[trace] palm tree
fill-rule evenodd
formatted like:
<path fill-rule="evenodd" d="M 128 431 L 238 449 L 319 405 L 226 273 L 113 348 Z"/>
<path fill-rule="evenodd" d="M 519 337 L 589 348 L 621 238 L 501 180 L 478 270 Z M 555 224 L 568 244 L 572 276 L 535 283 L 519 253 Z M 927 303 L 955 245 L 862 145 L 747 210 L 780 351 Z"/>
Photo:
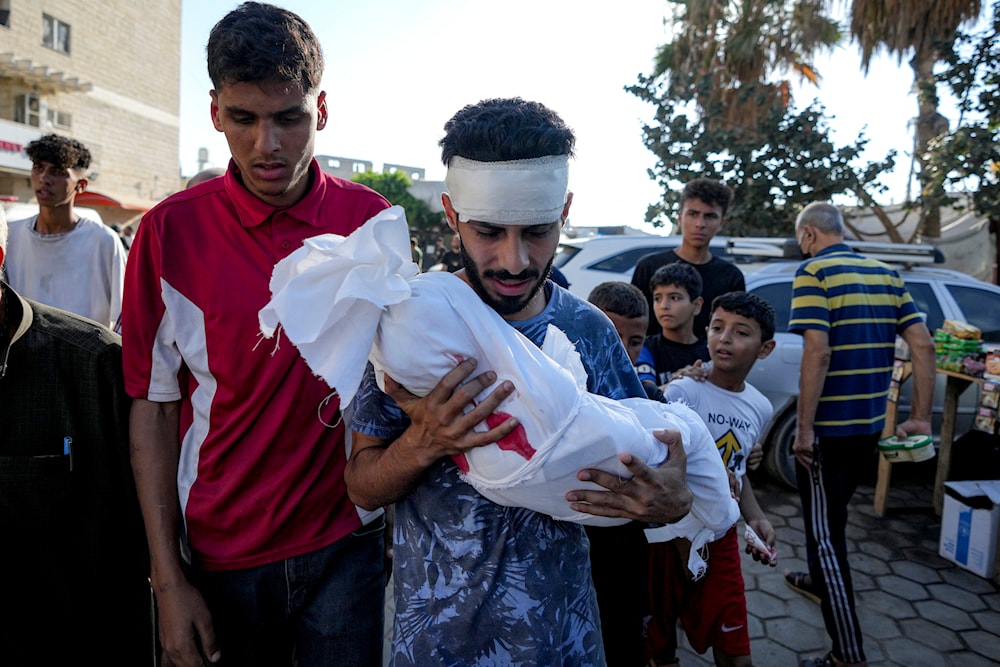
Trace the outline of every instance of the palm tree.
<path fill-rule="evenodd" d="M 981 10 L 981 0 L 852 0 L 850 32 L 861 48 L 863 70 L 867 74 L 872 57 L 881 48 L 897 56 L 900 62 L 905 55 L 912 53 L 909 64 L 913 71 L 918 100 L 918 112 L 915 124 L 914 156 L 921 168 L 918 175 L 921 188 L 921 229 L 923 237 L 940 238 L 940 206 L 945 193 L 933 185 L 926 164 L 928 143 L 936 137 L 948 131 L 948 121 L 938 111 L 938 98 L 933 68 L 952 48 L 959 26 L 978 17 Z"/>
<path fill-rule="evenodd" d="M 674 41 L 659 47 L 653 77 L 666 76 L 674 90 L 691 89 L 700 112 L 715 123 L 751 129 L 757 125 L 756 119 L 775 105 L 786 107 L 790 101 L 790 83 L 782 76 L 793 71 L 814 84 L 818 84 L 819 75 L 810 60 L 814 54 L 833 47 L 842 38 L 837 23 L 824 15 L 825 0 L 673 0 L 678 8 L 671 22 L 678 30 Z"/>

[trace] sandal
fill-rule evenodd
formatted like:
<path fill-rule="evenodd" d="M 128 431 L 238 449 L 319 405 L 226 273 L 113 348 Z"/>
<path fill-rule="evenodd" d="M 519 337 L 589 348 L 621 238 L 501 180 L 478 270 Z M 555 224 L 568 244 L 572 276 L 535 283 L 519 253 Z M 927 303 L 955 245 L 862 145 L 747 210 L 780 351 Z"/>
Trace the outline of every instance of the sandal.
<path fill-rule="evenodd" d="M 814 586 L 808 573 L 800 572 L 785 572 L 785 579 L 788 586 L 808 599 L 817 604 L 821 604 L 821 598 L 820 591 Z"/>

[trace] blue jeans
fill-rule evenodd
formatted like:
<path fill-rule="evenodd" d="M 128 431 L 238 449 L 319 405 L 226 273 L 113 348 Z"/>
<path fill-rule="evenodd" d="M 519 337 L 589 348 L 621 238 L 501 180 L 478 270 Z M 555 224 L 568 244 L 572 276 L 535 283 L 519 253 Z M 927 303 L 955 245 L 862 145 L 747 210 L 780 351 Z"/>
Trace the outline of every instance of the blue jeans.
<path fill-rule="evenodd" d="M 385 579 L 383 534 L 385 519 L 380 517 L 361 529 L 323 549 L 266 565 L 237 571 L 217 572 L 196 571 L 191 578 L 201 592 L 209 607 L 222 657 L 219 667 L 318 667 L 323 666 L 382 667 Z"/>

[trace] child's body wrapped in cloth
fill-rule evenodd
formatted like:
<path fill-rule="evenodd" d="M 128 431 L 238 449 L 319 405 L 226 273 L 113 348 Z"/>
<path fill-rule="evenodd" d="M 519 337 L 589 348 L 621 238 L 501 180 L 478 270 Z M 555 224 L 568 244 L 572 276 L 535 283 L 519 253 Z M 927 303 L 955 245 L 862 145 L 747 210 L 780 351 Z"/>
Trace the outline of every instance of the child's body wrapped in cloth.
<path fill-rule="evenodd" d="M 730 493 L 727 472 L 702 419 L 685 406 L 637 398 L 615 401 L 587 392 L 585 370 L 572 344 L 563 332 L 550 324 L 541 350 L 502 319 L 461 278 L 446 272 L 419 274 L 411 259 L 408 228 L 400 206 L 382 212 L 348 237 L 327 234 L 307 239 L 303 247 L 275 265 L 271 283 L 272 301 L 260 311 L 261 331 L 269 338 L 281 328 L 313 370 L 339 393 L 342 406 L 350 404 L 370 359 L 381 387 L 386 373 L 412 393 L 423 397 L 464 357 L 478 360 L 477 373 L 493 369 L 499 382 L 509 379 L 517 390 L 493 413 L 498 422 L 515 415 L 520 425 L 501 441 L 454 458 L 465 480 L 492 502 L 531 509 L 559 519 L 594 525 L 624 524 L 626 519 L 600 517 L 573 511 L 565 493 L 590 485 L 575 478 L 579 470 L 593 468 L 630 475 L 618 456 L 627 451 L 652 467 L 664 463 L 668 449 L 651 434 L 656 429 L 680 430 L 687 457 L 687 481 L 694 497 L 691 513 L 660 538 L 686 537 L 692 541 L 692 572 L 704 567 L 697 555 L 698 547 L 724 533 L 738 519 L 739 509 Z M 491 392 L 495 384 L 482 392 L 477 400 Z"/>

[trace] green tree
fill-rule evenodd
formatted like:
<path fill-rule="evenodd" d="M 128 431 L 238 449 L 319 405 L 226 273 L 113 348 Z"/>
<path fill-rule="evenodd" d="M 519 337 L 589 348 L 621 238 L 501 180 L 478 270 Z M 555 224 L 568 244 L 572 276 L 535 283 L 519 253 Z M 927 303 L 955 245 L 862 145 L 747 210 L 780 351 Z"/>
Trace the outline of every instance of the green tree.
<path fill-rule="evenodd" d="M 392 204 L 402 206 L 405 211 L 411 234 L 417 237 L 420 247 L 424 247 L 440 234 L 445 224 L 443 213 L 432 211 L 426 202 L 413 196 L 409 191 L 412 181 L 403 173 L 398 171 L 391 173 L 365 172 L 356 174 L 352 180 L 368 187 L 381 194 Z"/>
<path fill-rule="evenodd" d="M 928 145 L 927 164 L 933 187 L 950 192 L 966 191 L 976 212 L 989 218 L 994 231 L 1000 223 L 1000 115 L 1000 0 L 996 0 L 992 7 L 992 20 L 979 32 L 960 32 L 955 39 L 954 47 L 944 60 L 948 67 L 937 75 L 938 81 L 949 89 L 958 101 L 959 117 L 955 130 L 930 140 Z"/>
<path fill-rule="evenodd" d="M 861 50 L 863 70 L 867 73 L 873 55 L 883 49 L 896 56 L 901 63 L 904 56 L 910 56 L 909 65 L 913 71 L 918 100 L 918 112 L 915 123 L 914 155 L 918 165 L 918 178 L 921 188 L 921 232 L 924 237 L 940 238 L 940 207 L 945 195 L 939 179 L 934 178 L 929 169 L 928 146 L 933 139 L 948 131 L 948 121 L 938 111 L 939 100 L 934 69 L 935 64 L 949 56 L 960 25 L 980 16 L 981 0 L 852 0 L 850 29 Z"/>
<path fill-rule="evenodd" d="M 668 19 L 677 37 L 659 48 L 652 75 L 640 75 L 637 84 L 626 89 L 656 107 L 654 122 L 643 127 L 645 145 L 659 158 L 650 175 L 663 187 L 663 199 L 647 208 L 647 220 L 660 225 L 677 212 L 682 184 L 698 176 L 710 176 L 728 183 L 735 191 L 734 203 L 727 215 L 727 231 L 739 235 L 782 235 L 790 233 L 798 208 L 810 201 L 849 192 L 872 204 L 869 192 L 882 190 L 875 179 L 893 166 L 893 154 L 880 162 L 854 167 L 867 141 L 860 135 L 852 145 L 838 147 L 833 144 L 823 107 L 816 102 L 799 112 L 792 105 L 787 73 L 794 72 L 815 84 L 820 78 L 809 59 L 814 53 L 832 46 L 841 38 L 835 22 L 823 15 L 823 1 L 755 0 L 744 2 L 677 0 Z"/>

